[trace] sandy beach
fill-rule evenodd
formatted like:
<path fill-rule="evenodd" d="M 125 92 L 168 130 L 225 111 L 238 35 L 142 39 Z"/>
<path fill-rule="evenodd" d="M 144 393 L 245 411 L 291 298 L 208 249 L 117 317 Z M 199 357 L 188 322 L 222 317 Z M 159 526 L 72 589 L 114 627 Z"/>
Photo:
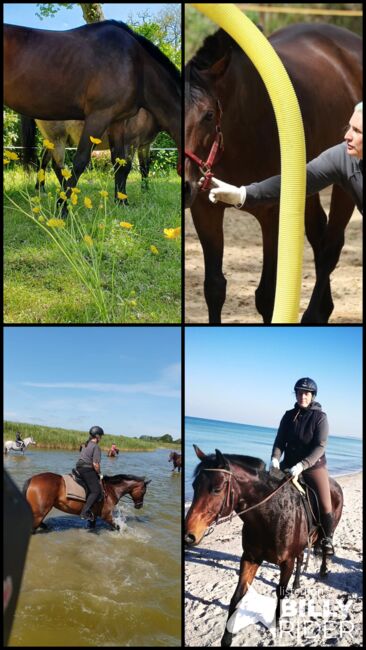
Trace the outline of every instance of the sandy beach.
<path fill-rule="evenodd" d="M 362 472 L 336 478 L 343 490 L 344 496 L 343 514 L 334 535 L 335 556 L 329 560 L 330 574 L 325 578 L 319 578 L 320 558 L 311 554 L 306 572 L 302 569 L 300 581 L 300 589 L 290 596 L 297 608 L 301 600 L 307 604 L 311 598 L 314 605 L 314 616 L 297 616 L 286 619 L 291 628 L 283 621 L 282 637 L 274 638 L 268 628 L 260 623 L 252 624 L 238 632 L 233 638 L 233 646 L 295 646 L 350 646 L 359 647 L 363 645 L 362 629 Z M 212 534 L 203 538 L 198 546 L 186 550 L 185 564 L 185 646 L 219 646 L 225 627 L 229 603 L 237 584 L 240 558 L 242 553 L 241 540 L 242 523 L 238 516 L 234 519 L 215 528 Z M 271 597 L 279 578 L 279 566 L 263 562 L 252 584 L 258 593 Z M 324 618 L 328 609 L 331 613 L 329 619 Z M 292 587 L 293 576 L 288 586 Z"/>
<path fill-rule="evenodd" d="M 263 246 L 260 226 L 254 215 L 231 208 L 225 210 L 224 229 L 225 243 L 223 268 L 227 283 L 227 293 L 222 315 L 222 322 L 226 324 L 249 323 L 262 325 L 263 321 L 255 306 L 255 291 L 259 283 L 262 269 Z M 330 324 L 355 323 L 362 323 L 362 217 L 356 208 L 345 230 L 345 241 L 338 264 L 331 275 L 331 283 L 334 306 L 334 310 L 329 320 Z M 185 323 L 208 323 L 207 309 L 203 293 L 204 266 L 202 249 L 193 224 L 190 210 L 185 210 Z M 308 305 L 315 283 L 315 272 L 312 248 L 305 237 L 300 308 L 300 319 Z M 331 194 L 330 189 L 321 191 L 322 205 L 328 214 Z"/>

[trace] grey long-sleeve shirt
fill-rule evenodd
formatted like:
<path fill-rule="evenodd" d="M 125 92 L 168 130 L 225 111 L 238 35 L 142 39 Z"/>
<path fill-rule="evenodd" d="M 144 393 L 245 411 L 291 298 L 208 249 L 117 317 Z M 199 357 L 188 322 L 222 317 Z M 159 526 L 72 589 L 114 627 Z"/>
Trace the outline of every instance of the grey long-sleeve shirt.
<path fill-rule="evenodd" d="M 358 209 L 363 213 L 363 161 L 350 156 L 347 152 L 345 141 L 325 151 L 306 165 L 307 180 L 306 191 L 307 196 L 314 194 L 331 185 L 336 184 L 342 187 L 354 200 Z M 258 183 L 253 183 L 245 187 L 247 193 L 245 203 L 252 204 L 279 201 L 280 195 L 281 176 L 277 175 Z"/>

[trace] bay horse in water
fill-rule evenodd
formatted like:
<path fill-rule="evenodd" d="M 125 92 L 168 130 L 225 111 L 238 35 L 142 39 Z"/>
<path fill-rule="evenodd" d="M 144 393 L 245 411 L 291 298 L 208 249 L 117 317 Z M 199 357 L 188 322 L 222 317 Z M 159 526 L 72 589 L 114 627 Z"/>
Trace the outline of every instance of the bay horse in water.
<path fill-rule="evenodd" d="M 170 452 L 168 462 L 173 462 L 173 467 L 172 471 L 174 471 L 177 467 L 179 473 L 181 469 L 182 465 L 182 458 L 181 454 L 176 453 L 178 452 L 172 451 L 174 452 Z"/>
<path fill-rule="evenodd" d="M 47 528 L 43 520 L 53 507 L 70 514 L 80 515 L 84 502 L 67 498 L 65 483 L 61 475 L 49 472 L 35 475 L 26 481 L 23 487 L 23 493 L 32 509 L 33 517 L 33 533 L 38 527 Z M 113 510 L 122 496 L 129 494 L 132 498 L 135 508 L 140 509 L 143 505 L 143 500 L 147 486 L 151 481 L 144 478 L 131 475 L 120 474 L 113 476 L 104 476 L 102 482 L 105 495 L 103 501 L 94 503 L 91 509 L 95 516 L 99 516 L 110 525 L 112 529 L 119 530 L 119 526 L 113 522 L 112 515 Z M 95 520 L 91 524 L 95 526 Z"/>
<path fill-rule="evenodd" d="M 181 78 L 178 69 L 157 47 L 144 37 L 134 32 L 124 23 L 113 20 L 107 20 L 63 32 L 51 31 L 8 25 L 4 25 L 4 101 L 5 105 L 26 116 L 44 120 L 84 120 L 84 127 L 73 162 L 72 174 L 69 180 L 63 179 L 63 187 L 68 197 L 90 159 L 92 144 L 89 137 L 101 138 L 107 128 L 111 152 L 114 157 L 123 157 L 120 143 L 117 137 L 120 122 L 135 115 L 140 108 L 144 108 L 152 114 L 161 127 L 171 135 L 178 147 L 178 162 L 180 158 L 181 138 Z M 66 205 L 62 200 L 62 216 L 68 215 Z"/>
<path fill-rule="evenodd" d="M 280 149 L 276 122 L 270 99 L 261 77 L 248 57 L 229 35 L 221 29 L 209 37 L 185 68 L 185 206 L 190 207 L 195 227 L 203 249 L 205 268 L 204 291 L 211 323 L 220 323 L 226 292 L 226 280 L 222 271 L 224 245 L 223 236 L 223 218 L 226 205 L 221 202 L 214 204 L 209 201 L 207 192 L 199 190 L 198 181 L 202 174 L 196 161 L 188 156 L 192 154 L 207 162 L 214 140 L 218 148 L 213 165 L 213 176 L 237 186 L 258 182 L 280 173 Z M 303 118 L 308 162 L 325 150 L 341 142 L 355 105 L 362 97 L 362 39 L 350 31 L 327 24 L 298 24 L 281 29 L 270 36 L 269 40 L 285 66 L 295 90 Z M 314 251 L 316 282 L 309 305 L 302 317 L 303 323 L 326 323 L 334 307 L 331 294 L 330 275 L 337 263 L 344 243 L 344 231 L 354 209 L 354 201 L 338 186 L 334 184 L 328 221 L 317 194 L 307 198 L 305 214 L 306 235 Z M 267 204 L 251 206 L 248 201 L 242 209 L 254 215 L 260 223 L 263 241 L 263 262 L 261 278 L 255 295 L 256 307 L 266 323 L 270 323 L 273 311 L 276 279 L 279 205 Z"/>
<path fill-rule="evenodd" d="M 62 170 L 65 160 L 65 148 L 69 142 L 72 146 L 78 146 L 84 126 L 84 122 L 80 120 L 52 121 L 40 120 L 21 116 L 23 154 L 22 159 L 23 165 L 28 169 L 31 163 L 37 171 L 41 168 L 45 171 L 50 161 L 61 186 L 63 182 Z M 141 108 L 135 116 L 120 122 L 116 126 L 116 139 L 120 143 L 122 158 L 126 161 L 126 165 L 118 165 L 115 160 L 114 150 L 111 152 L 112 158 L 112 163 L 117 165 L 115 173 L 115 200 L 122 204 L 128 204 L 128 200 L 117 198 L 117 191 L 126 194 L 126 182 L 131 169 L 134 156 L 137 151 L 142 182 L 141 186 L 143 190 L 148 190 L 148 178 L 150 163 L 150 150 L 151 144 L 161 130 L 152 114 Z M 54 149 L 44 149 L 39 162 L 36 153 L 36 124 L 44 138 L 54 143 Z M 108 130 L 103 135 L 101 144 L 96 145 L 95 151 L 104 151 L 109 149 Z M 45 191 L 45 181 L 40 181 L 37 177 L 36 190 Z"/>
<path fill-rule="evenodd" d="M 258 458 L 229 454 L 224 455 L 217 449 L 215 454 L 206 455 L 194 444 L 195 453 L 201 462 L 195 469 L 193 482 L 194 494 L 193 500 L 185 520 L 185 545 L 190 546 L 198 545 L 206 530 L 214 522 L 236 511 L 244 523 L 242 534 L 243 553 L 240 564 L 239 581 L 229 606 L 228 620 L 234 612 L 240 600 L 246 593 L 260 565 L 265 561 L 279 565 L 280 569 L 280 581 L 276 590 L 277 595 L 276 621 L 280 615 L 280 602 L 285 596 L 288 583 L 291 577 L 296 559 L 297 563 L 293 590 L 299 587 L 300 570 L 305 548 L 308 543 L 308 533 L 311 545 L 317 541 L 318 530 L 308 531 L 307 517 L 299 491 L 287 481 L 280 487 L 280 481 L 265 470 L 265 463 Z M 330 484 L 334 530 L 340 520 L 343 504 L 343 493 L 338 483 L 330 478 Z M 227 646 L 231 645 L 233 635 L 226 628 L 220 645 Z M 323 578 L 328 572 L 326 554 L 324 549 L 320 574 Z M 261 503 L 271 492 L 275 492 L 272 497 Z"/>

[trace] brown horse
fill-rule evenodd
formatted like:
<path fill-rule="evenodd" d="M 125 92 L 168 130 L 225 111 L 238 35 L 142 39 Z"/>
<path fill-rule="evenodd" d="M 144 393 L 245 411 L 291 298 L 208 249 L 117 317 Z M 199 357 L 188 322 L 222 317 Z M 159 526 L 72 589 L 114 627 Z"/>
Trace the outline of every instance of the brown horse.
<path fill-rule="evenodd" d="M 29 117 L 45 120 L 84 120 L 84 127 L 74 160 L 71 178 L 62 183 L 68 197 L 89 161 L 92 147 L 90 136 L 100 139 L 107 128 L 111 150 L 114 156 L 122 158 L 121 145 L 116 135 L 120 121 L 134 116 L 140 108 L 144 108 L 152 114 L 163 129 L 168 132 L 177 144 L 179 156 L 181 139 L 181 84 L 179 71 L 163 53 L 147 39 L 133 31 L 122 22 L 109 20 L 61 32 L 42 30 L 10 25 L 4 25 L 4 103 L 14 110 Z M 63 217 L 68 213 L 63 201 Z"/>
<path fill-rule="evenodd" d="M 65 149 L 68 142 L 72 145 L 78 147 L 84 126 L 84 121 L 78 120 L 56 121 L 35 120 L 21 115 L 23 152 L 22 161 L 24 166 L 28 168 L 31 162 L 37 170 L 41 169 L 45 171 L 50 161 L 61 186 L 63 181 L 61 171 L 64 166 L 65 156 Z M 138 156 L 143 190 L 148 189 L 148 178 L 150 163 L 150 146 L 160 130 L 155 118 L 142 107 L 135 116 L 120 122 L 116 126 L 116 137 L 121 146 L 122 158 L 126 161 L 126 165 L 118 165 L 115 160 L 114 150 L 111 152 L 112 158 L 112 163 L 116 165 L 115 178 L 115 200 L 122 204 L 128 204 L 128 199 L 118 199 L 117 194 L 119 192 L 126 194 L 126 182 L 132 167 L 132 162 L 136 151 Z M 54 144 L 54 149 L 43 149 L 40 162 L 36 159 L 36 123 L 43 137 Z M 109 149 L 108 131 L 102 135 L 102 143 L 96 146 L 95 151 L 104 151 Z M 37 177 L 36 188 L 45 191 L 45 181 L 40 181 Z"/>
<path fill-rule="evenodd" d="M 278 480 L 265 471 L 265 463 L 257 458 L 222 453 L 216 449 L 216 454 L 206 455 L 194 444 L 196 455 L 201 461 L 194 471 L 194 497 L 185 522 L 185 543 L 189 546 L 197 545 L 210 525 L 221 517 L 225 517 L 236 511 L 244 523 L 242 535 L 243 554 L 241 559 L 238 585 L 231 599 L 227 621 L 231 617 L 241 599 L 246 593 L 263 561 L 271 562 L 280 566 L 280 580 L 277 590 L 276 620 L 280 615 L 280 601 L 285 597 L 287 587 L 297 558 L 296 574 L 293 589 L 299 588 L 300 570 L 305 548 L 308 542 L 308 524 L 305 509 L 302 505 L 300 493 L 287 480 L 281 488 Z M 339 484 L 330 478 L 331 495 L 335 528 L 340 520 L 343 504 L 343 494 Z M 225 646 L 231 645 L 233 635 L 226 628 L 221 644 Z M 327 557 L 324 549 L 320 573 L 323 577 L 327 575 Z M 317 541 L 318 530 L 309 531 L 311 545 Z M 271 492 L 275 492 L 271 498 L 260 504 Z"/>
<path fill-rule="evenodd" d="M 213 173 L 217 178 L 237 186 L 250 184 L 280 173 L 280 154 L 276 121 L 268 93 L 255 67 L 243 51 L 226 32 L 220 30 L 209 37 L 185 69 L 185 205 L 191 209 L 193 219 L 203 250 L 205 265 L 204 291 L 211 323 L 220 323 L 226 290 L 226 280 L 222 272 L 224 203 L 209 203 L 207 191 L 199 191 L 197 183 L 202 174 L 191 153 L 206 163 L 215 139 L 218 150 L 213 162 Z M 292 81 L 301 109 L 304 126 L 308 161 L 342 140 L 344 128 L 352 115 L 354 106 L 362 98 L 362 39 L 350 31 L 326 24 L 296 24 L 275 32 L 269 40 L 282 61 Z M 319 194 L 307 197 L 305 216 L 306 235 L 314 251 L 316 282 L 309 305 L 301 322 L 326 323 L 333 309 L 329 277 L 337 264 L 344 242 L 344 230 L 353 212 L 354 201 L 336 184 L 333 189 L 328 225 L 326 214 L 320 203 Z M 256 292 L 256 306 L 265 323 L 271 322 L 274 303 L 276 275 L 279 207 L 272 204 L 251 205 L 246 203 L 244 208 L 258 219 L 262 230 L 263 244 L 263 263 L 261 279 Z"/>
<path fill-rule="evenodd" d="M 43 520 L 53 507 L 69 514 L 80 515 L 84 502 L 66 498 L 65 483 L 61 475 L 47 472 L 35 475 L 26 481 L 23 487 L 23 493 L 31 507 L 33 515 L 33 533 L 38 527 L 47 528 Z M 95 516 L 99 516 L 110 525 L 112 529 L 119 530 L 119 526 L 113 522 L 112 515 L 113 510 L 122 496 L 129 494 L 132 498 L 135 508 L 140 509 L 143 505 L 143 500 L 147 486 L 151 481 L 137 476 L 120 474 L 113 476 L 104 476 L 103 481 L 104 497 L 103 501 L 95 503 L 91 509 Z"/>
<path fill-rule="evenodd" d="M 176 453 L 178 452 L 172 451 L 174 452 L 170 452 L 168 462 L 173 462 L 173 467 L 172 471 L 174 471 L 177 467 L 179 473 L 181 469 L 182 465 L 182 458 L 181 454 Z"/>

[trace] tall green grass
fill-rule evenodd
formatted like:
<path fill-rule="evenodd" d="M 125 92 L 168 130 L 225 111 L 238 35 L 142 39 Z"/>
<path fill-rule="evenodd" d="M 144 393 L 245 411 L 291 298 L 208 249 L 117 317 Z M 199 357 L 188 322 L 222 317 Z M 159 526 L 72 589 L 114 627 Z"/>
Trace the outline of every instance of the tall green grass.
<path fill-rule="evenodd" d="M 34 189 L 35 173 L 29 177 L 16 163 L 11 163 L 11 168 L 4 171 L 5 208 L 4 213 L 4 323 L 181 323 L 181 239 L 167 239 L 164 234 L 164 228 L 178 228 L 181 223 L 181 180 L 174 171 L 151 178 L 148 192 L 141 191 L 139 174 L 133 171 L 129 176 L 127 188 L 129 206 L 119 206 L 114 203 L 114 179 L 110 173 L 92 169 L 81 176 L 78 187 L 81 191 L 78 207 L 73 208 L 77 215 L 77 219 L 67 218 L 64 230 L 47 227 L 47 218 L 58 216 L 55 203 L 60 187 L 53 173 L 46 176 L 47 195 L 41 197 L 42 215 L 34 214 L 31 209 L 39 205 L 29 198 L 37 195 Z M 67 254 L 61 250 L 65 237 L 66 228 L 70 244 Z M 91 199 L 92 210 L 84 206 L 85 196 Z M 102 189 L 108 191 L 108 198 L 102 198 L 99 193 Z M 133 225 L 130 229 L 120 225 L 126 222 Z M 47 215 L 45 221 L 37 222 L 43 214 Z"/>
<path fill-rule="evenodd" d="M 32 436 L 40 448 L 58 449 L 79 450 L 80 444 L 84 443 L 88 438 L 88 432 L 49 427 L 24 423 L 19 423 L 8 421 L 4 421 L 4 442 L 7 440 L 14 440 L 17 430 L 21 433 L 22 439 Z M 102 438 L 100 445 L 103 450 L 109 449 L 112 444 L 116 444 L 120 451 L 152 451 L 158 448 L 176 449 L 181 446 L 176 443 L 163 443 L 159 441 L 153 442 L 125 436 L 117 436 L 109 434 L 105 434 Z"/>

